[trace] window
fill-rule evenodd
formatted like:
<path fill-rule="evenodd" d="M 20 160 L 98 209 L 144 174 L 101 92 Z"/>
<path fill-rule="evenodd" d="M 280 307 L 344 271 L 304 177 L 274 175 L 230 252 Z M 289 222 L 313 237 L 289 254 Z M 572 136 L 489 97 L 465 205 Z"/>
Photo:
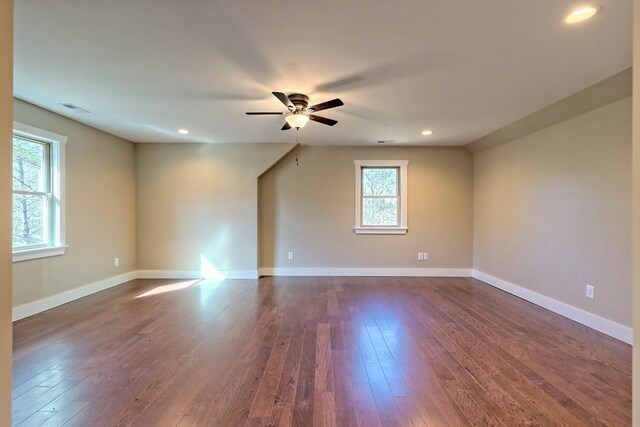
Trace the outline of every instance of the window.
<path fill-rule="evenodd" d="M 14 122 L 13 139 L 13 219 L 12 234 L 14 262 L 63 254 L 65 250 L 64 241 L 64 215 L 62 199 L 64 170 L 64 148 L 66 137 L 19 123 Z"/>
<path fill-rule="evenodd" d="M 356 202 L 355 217 L 355 226 L 354 230 L 356 234 L 407 234 L 407 169 L 408 161 L 403 160 L 371 161 L 355 161 Z"/>

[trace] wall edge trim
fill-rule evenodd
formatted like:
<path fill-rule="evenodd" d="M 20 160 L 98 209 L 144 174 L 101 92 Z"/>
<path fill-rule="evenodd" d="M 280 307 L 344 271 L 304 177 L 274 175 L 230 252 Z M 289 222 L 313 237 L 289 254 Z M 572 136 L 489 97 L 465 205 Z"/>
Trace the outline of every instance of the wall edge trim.
<path fill-rule="evenodd" d="M 210 278 L 198 270 L 137 270 L 137 278 L 142 279 L 195 279 Z M 258 279 L 258 270 L 222 270 L 218 272 L 225 279 Z"/>
<path fill-rule="evenodd" d="M 472 272 L 472 277 L 481 281 L 487 284 L 565 317 L 631 345 L 633 345 L 633 329 L 631 328 L 576 307 L 509 282 L 475 269 Z"/>
<path fill-rule="evenodd" d="M 14 322 L 65 304 L 99 292 L 128 282 L 137 278 L 137 271 L 130 271 L 130 272 L 110 277 L 76 288 L 21 305 L 13 307 L 12 318 Z"/>
<path fill-rule="evenodd" d="M 226 279 L 256 279 L 260 276 L 353 276 L 373 277 L 377 276 L 394 277 L 472 277 L 511 294 L 629 344 L 633 345 L 633 332 L 631 328 L 562 302 L 474 269 L 452 268 L 261 268 L 257 270 L 242 270 L 220 271 Z M 138 270 L 100 280 L 81 287 L 18 306 L 13 308 L 13 318 L 14 322 L 136 279 L 168 279 L 203 278 L 199 270 Z"/>
<path fill-rule="evenodd" d="M 203 278 L 200 271 L 182 270 L 134 270 L 129 272 L 99 280 L 92 283 L 18 306 L 12 308 L 12 321 L 14 322 L 65 304 L 122 284 L 137 279 L 170 279 Z M 258 272 L 255 270 L 235 270 L 231 271 L 220 271 L 225 279 L 258 279 Z"/>
<path fill-rule="evenodd" d="M 260 276 L 364 276 L 373 277 L 377 276 L 396 277 L 471 277 L 472 270 L 463 268 L 260 268 L 259 271 Z"/>

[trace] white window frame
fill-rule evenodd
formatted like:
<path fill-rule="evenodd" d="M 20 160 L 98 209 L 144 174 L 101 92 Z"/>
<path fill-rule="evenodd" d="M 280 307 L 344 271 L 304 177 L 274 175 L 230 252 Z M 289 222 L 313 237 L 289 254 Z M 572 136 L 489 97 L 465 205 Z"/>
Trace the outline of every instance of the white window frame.
<path fill-rule="evenodd" d="M 355 234 L 406 234 L 408 230 L 407 221 L 407 174 L 408 160 L 355 160 L 355 223 L 354 230 Z M 399 172 L 398 176 L 399 180 L 399 196 L 400 200 L 399 207 L 399 226 L 366 226 L 362 224 L 362 169 L 368 167 L 381 167 L 398 168 Z"/>
<path fill-rule="evenodd" d="M 52 215 L 52 228 L 51 244 L 44 247 L 17 249 L 13 249 L 13 262 L 63 255 L 66 249 L 65 240 L 65 206 L 64 199 L 65 157 L 65 147 L 68 137 L 14 121 L 13 126 L 13 134 L 49 144 L 50 150 L 51 189 Z"/>

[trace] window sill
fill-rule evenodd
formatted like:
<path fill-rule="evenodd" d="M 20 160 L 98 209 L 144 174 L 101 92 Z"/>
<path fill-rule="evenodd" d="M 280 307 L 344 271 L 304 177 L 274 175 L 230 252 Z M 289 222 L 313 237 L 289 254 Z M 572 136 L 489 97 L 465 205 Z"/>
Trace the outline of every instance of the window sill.
<path fill-rule="evenodd" d="M 18 251 L 13 252 L 13 262 L 19 262 L 36 259 L 48 257 L 59 256 L 64 254 L 67 246 L 56 246 L 54 247 L 49 247 L 33 249 L 29 249 Z"/>
<path fill-rule="evenodd" d="M 404 227 L 390 227 L 386 228 L 382 227 L 355 227 L 354 230 L 355 234 L 367 234 L 390 235 L 402 235 L 407 234 L 408 228 Z"/>

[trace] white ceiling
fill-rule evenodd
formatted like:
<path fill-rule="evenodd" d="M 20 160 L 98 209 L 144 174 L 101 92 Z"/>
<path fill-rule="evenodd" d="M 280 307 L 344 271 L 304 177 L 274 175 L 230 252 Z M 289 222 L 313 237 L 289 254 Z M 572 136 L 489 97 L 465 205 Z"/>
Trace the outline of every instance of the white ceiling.
<path fill-rule="evenodd" d="M 280 131 L 284 118 L 276 116 L 245 116 L 244 111 L 285 111 L 271 91 L 308 93 L 312 104 L 339 97 L 346 105 L 319 114 L 340 121 L 334 128 L 311 122 L 298 133 L 301 144 L 371 144 L 383 139 L 403 144 L 440 145 L 463 145 L 631 66 L 632 56 L 632 0 L 597 0 L 605 9 L 592 20 L 573 26 L 564 25 L 563 17 L 580 2 L 557 0 L 516 1 L 512 0 L 318 0 L 314 1 L 262 0 L 24 0 L 15 2 L 15 96 L 19 98 L 135 142 L 294 142 L 296 131 Z M 70 102 L 90 111 L 90 115 L 71 112 L 58 104 Z M 189 136 L 177 135 L 177 128 L 190 128 Z M 428 127 L 435 131 L 429 138 L 419 133 Z"/>

